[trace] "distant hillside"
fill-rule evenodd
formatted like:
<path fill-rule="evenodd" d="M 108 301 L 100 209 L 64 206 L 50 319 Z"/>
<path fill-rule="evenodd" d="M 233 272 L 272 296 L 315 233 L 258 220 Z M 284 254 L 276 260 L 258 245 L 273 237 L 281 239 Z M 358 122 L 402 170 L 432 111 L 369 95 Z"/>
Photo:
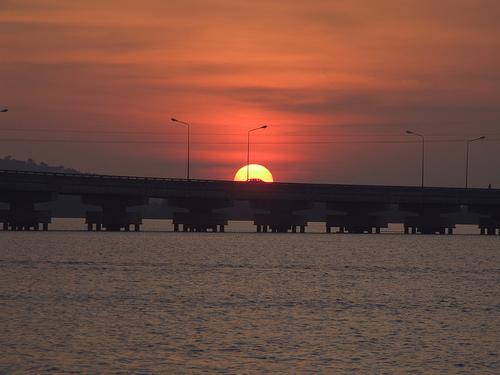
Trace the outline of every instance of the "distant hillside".
<path fill-rule="evenodd" d="M 8 155 L 2 159 L 0 157 L 0 169 L 7 170 L 20 170 L 24 171 L 45 172 L 75 173 L 82 173 L 74 169 L 68 168 L 61 166 L 51 166 L 44 162 L 37 163 L 37 162 L 30 158 L 25 161 L 13 159 L 12 156 Z"/>

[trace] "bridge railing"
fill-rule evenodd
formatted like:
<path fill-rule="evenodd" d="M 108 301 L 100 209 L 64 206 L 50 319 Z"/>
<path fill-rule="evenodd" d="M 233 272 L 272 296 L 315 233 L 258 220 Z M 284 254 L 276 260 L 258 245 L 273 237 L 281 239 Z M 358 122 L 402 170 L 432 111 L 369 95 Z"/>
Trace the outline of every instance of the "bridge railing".
<path fill-rule="evenodd" d="M 17 170 L 6 170 L 0 169 L 0 174 L 28 175 L 39 176 L 64 177 L 86 178 L 91 179 L 105 179 L 122 180 L 155 181 L 163 181 L 170 182 L 174 181 L 181 182 L 193 183 L 198 182 L 233 182 L 228 180 L 195 179 L 176 178 L 156 177 L 132 176 L 110 175 L 103 174 L 81 173 L 50 172 L 27 171 Z"/>

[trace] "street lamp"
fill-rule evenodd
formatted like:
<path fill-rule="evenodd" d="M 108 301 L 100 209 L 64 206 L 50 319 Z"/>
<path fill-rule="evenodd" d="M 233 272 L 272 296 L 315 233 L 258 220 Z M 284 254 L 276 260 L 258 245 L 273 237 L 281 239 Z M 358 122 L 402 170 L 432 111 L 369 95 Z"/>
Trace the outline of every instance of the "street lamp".
<path fill-rule="evenodd" d="M 424 178 L 425 158 L 425 139 L 423 135 L 409 130 L 406 131 L 407 134 L 416 136 L 420 137 L 422 141 L 421 164 L 421 186 L 423 189 L 424 185 Z"/>
<path fill-rule="evenodd" d="M 248 130 L 247 137 L 247 179 L 246 179 L 248 183 L 249 179 L 249 174 L 250 150 L 250 133 L 257 130 L 261 129 L 265 129 L 269 126 L 265 125 L 262 125 L 262 126 L 252 129 Z"/>
<path fill-rule="evenodd" d="M 465 188 L 468 188 L 468 179 L 469 161 L 469 149 L 470 143 L 475 142 L 480 140 L 484 140 L 486 137 L 484 136 L 482 136 L 477 138 L 468 140 L 466 142 L 467 146 L 466 153 L 466 161 L 465 180 Z"/>
<path fill-rule="evenodd" d="M 178 120 L 174 118 L 171 118 L 171 121 L 179 123 L 187 126 L 187 172 L 187 178 L 189 181 L 190 177 L 190 124 L 186 122 Z"/>

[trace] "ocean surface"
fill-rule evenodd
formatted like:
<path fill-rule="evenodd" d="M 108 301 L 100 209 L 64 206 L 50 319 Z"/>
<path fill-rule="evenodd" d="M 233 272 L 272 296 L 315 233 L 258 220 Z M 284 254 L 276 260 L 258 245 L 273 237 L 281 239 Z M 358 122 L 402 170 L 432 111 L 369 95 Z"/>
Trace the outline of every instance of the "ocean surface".
<path fill-rule="evenodd" d="M 166 225 L 151 221 L 146 223 L 147 233 L 89 233 L 79 230 L 84 224 L 70 220 L 58 220 L 50 232 L 0 232 L 0 374 L 106 374 L 259 373 L 412 374 L 500 374 L 500 237 L 485 237 L 477 235 L 417 236 L 388 233 L 377 235 L 322 234 L 318 233 L 294 234 L 249 233 L 244 225 L 229 233 L 177 233 L 161 231 Z"/>

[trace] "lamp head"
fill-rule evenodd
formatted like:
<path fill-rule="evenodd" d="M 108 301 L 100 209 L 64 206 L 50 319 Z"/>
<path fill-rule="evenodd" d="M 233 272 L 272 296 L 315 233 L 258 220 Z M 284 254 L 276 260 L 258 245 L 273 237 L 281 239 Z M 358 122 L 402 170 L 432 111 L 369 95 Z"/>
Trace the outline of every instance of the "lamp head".
<path fill-rule="evenodd" d="M 0 112 L 4 112 L 2 113 L 8 112 L 8 109 L 6 108 L 2 109 L 1 108 Z"/>
<path fill-rule="evenodd" d="M 478 139 L 482 140 L 486 138 L 485 136 L 482 136 Z"/>
<path fill-rule="evenodd" d="M 264 129 L 265 129 L 269 126 L 266 125 L 263 125 L 259 128 Z"/>
<path fill-rule="evenodd" d="M 406 133 L 409 134 L 414 134 L 412 131 L 408 130 L 406 130 Z"/>
<path fill-rule="evenodd" d="M 178 122 L 178 120 L 174 118 L 171 118 L 171 121 L 176 122 Z"/>

